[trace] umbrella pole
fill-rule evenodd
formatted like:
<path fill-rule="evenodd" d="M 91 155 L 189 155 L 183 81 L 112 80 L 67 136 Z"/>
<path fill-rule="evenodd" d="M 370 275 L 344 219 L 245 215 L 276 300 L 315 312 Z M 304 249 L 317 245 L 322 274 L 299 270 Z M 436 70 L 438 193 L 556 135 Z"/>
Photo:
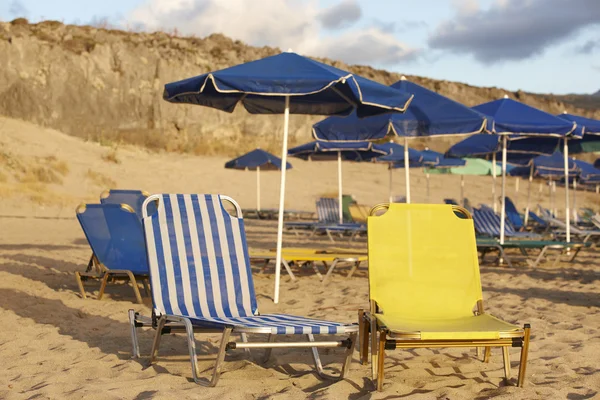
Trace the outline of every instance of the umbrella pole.
<path fill-rule="evenodd" d="M 504 244 L 505 228 L 505 208 L 506 186 L 506 173 L 507 151 L 507 136 L 503 134 L 502 139 L 502 177 L 501 198 L 502 196 L 501 209 L 500 244 L 502 245 Z"/>
<path fill-rule="evenodd" d="M 558 214 L 556 200 L 556 181 L 552 181 L 552 187 L 553 209 L 552 211 L 554 216 L 558 218 Z"/>
<path fill-rule="evenodd" d="M 564 145 L 563 149 L 564 159 L 565 184 L 565 209 L 566 213 L 565 217 L 566 221 L 566 240 L 568 244 L 570 241 L 570 227 L 569 208 L 570 210 L 569 203 L 569 185 L 568 156 L 568 140 L 565 136 L 564 141 Z"/>
<path fill-rule="evenodd" d="M 533 170 L 534 166 L 533 163 L 531 163 L 528 188 L 527 201 L 525 213 L 524 224 L 526 226 L 528 225 L 529 213 L 530 209 L 531 191 L 532 186 Z"/>
<path fill-rule="evenodd" d="M 339 223 L 342 224 L 343 222 L 343 214 L 342 193 L 342 164 L 341 151 L 338 151 L 338 186 L 339 218 Z"/>
<path fill-rule="evenodd" d="M 515 198 L 515 203 L 518 204 L 519 204 L 519 191 L 520 177 L 517 177 L 515 183 L 515 193 L 516 191 Z"/>
<path fill-rule="evenodd" d="M 461 175 L 460 192 L 461 205 L 464 205 L 464 175 Z"/>
<path fill-rule="evenodd" d="M 282 167 L 281 172 L 280 195 L 278 218 L 277 245 L 276 250 L 275 277 L 274 303 L 279 303 L 279 289 L 282 254 L 282 240 L 284 212 L 285 192 L 287 157 L 287 150 L 289 127 L 289 110 L 290 100 L 289 96 L 285 96 L 284 127 L 282 149 Z"/>
<path fill-rule="evenodd" d="M 428 173 L 426 173 L 427 189 L 427 203 L 430 203 L 430 174 Z"/>
<path fill-rule="evenodd" d="M 261 204 L 260 197 L 260 167 L 257 167 L 257 207 L 257 211 L 260 212 L 261 208 L 260 202 Z"/>
<path fill-rule="evenodd" d="M 497 173 L 496 168 L 497 167 L 496 160 L 496 153 L 495 150 L 492 156 L 492 168 L 493 184 L 492 189 L 493 205 L 493 209 L 496 214 L 497 211 L 497 206 L 496 185 L 496 177 Z"/>
<path fill-rule="evenodd" d="M 406 135 L 404 138 L 404 161 L 406 188 L 406 203 L 409 204 L 411 203 L 410 182 L 410 169 L 408 145 L 408 138 Z"/>
<path fill-rule="evenodd" d="M 577 211 L 576 203 L 577 197 L 577 181 L 574 177 L 573 188 L 573 210 L 572 208 L 573 216 L 573 220 L 574 224 L 577 224 L 578 222 Z"/>
<path fill-rule="evenodd" d="M 596 194 L 599 194 L 600 192 L 600 185 L 597 185 L 595 186 Z"/>
<path fill-rule="evenodd" d="M 392 164 L 390 163 L 388 164 L 389 176 L 389 202 L 391 203 L 393 202 L 392 189 L 392 177 L 393 179 L 392 170 Z"/>

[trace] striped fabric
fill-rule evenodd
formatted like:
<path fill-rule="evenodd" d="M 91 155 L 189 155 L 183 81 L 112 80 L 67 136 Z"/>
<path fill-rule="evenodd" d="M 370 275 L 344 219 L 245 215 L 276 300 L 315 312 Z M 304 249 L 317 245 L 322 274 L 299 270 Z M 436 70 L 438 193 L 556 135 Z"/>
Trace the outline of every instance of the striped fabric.
<path fill-rule="evenodd" d="M 320 223 L 339 223 L 339 207 L 338 200 L 331 198 L 320 198 L 316 203 L 316 207 L 317 211 L 318 219 Z"/>
<path fill-rule="evenodd" d="M 157 315 L 172 315 L 190 318 L 195 325 L 223 324 L 247 328 L 268 328 L 273 334 L 345 333 L 345 326 L 338 323 L 280 314 L 258 315 L 257 305 L 252 278 L 243 220 L 232 216 L 222 207 L 220 195 L 199 195 L 163 194 L 156 213 L 143 219 L 147 246 L 154 309 Z"/>
<path fill-rule="evenodd" d="M 483 206 L 478 209 L 473 209 L 473 219 L 476 231 L 481 234 L 496 237 L 500 237 L 500 217 L 490 208 L 486 206 Z M 529 237 L 533 235 L 526 232 L 516 232 L 512 226 L 508 221 L 505 221 L 505 235 L 513 237 Z"/>

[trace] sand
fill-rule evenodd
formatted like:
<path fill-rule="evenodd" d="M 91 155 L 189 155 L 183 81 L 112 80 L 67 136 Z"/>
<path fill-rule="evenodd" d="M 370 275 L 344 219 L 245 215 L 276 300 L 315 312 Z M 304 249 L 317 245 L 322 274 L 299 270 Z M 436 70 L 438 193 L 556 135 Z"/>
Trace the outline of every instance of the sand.
<path fill-rule="evenodd" d="M 43 199 L 31 195 L 33 188 L 10 177 L 14 171 L 2 165 L 9 180 L 0 184 L 0 361 L 0 398 L 72 399 L 87 398 L 117 399 L 174 398 L 236 398 L 247 399 L 288 398 L 375 399 L 408 397 L 419 399 L 524 398 L 553 398 L 585 399 L 599 396 L 600 380 L 600 274 L 595 249 L 582 253 L 576 263 L 542 264 L 534 270 L 522 262 L 513 268 L 484 264 L 480 270 L 487 311 L 512 323 L 533 325 L 526 386 L 522 390 L 504 382 L 501 353 L 495 349 L 488 365 L 476 359 L 474 349 L 426 349 L 388 352 L 384 393 L 371 392 L 370 367 L 358 364 L 356 351 L 348 378 L 338 382 L 320 381 L 312 371 L 310 354 L 303 350 L 277 350 L 265 366 L 254 362 L 241 350 L 229 353 L 217 388 L 198 387 L 192 380 L 185 340 L 181 334 L 164 337 L 159 362 L 148 368 L 146 358 L 132 359 L 127 317 L 128 308 L 150 315 L 149 299 L 144 305 L 136 304 L 130 287 L 123 284 L 110 285 L 103 301 L 95 300 L 99 285 L 90 282 L 86 301 L 79 296 L 73 273 L 84 269 L 91 252 L 72 211 L 80 201 L 95 201 L 104 187 L 88 177 L 88 169 L 103 174 L 121 188 L 140 188 L 153 192 L 223 193 L 238 199 L 245 209 L 255 206 L 255 174 L 228 170 L 221 168 L 227 158 L 151 153 L 136 148 L 118 148 L 119 164 L 102 159 L 112 149 L 19 121 L 0 118 L 0 152 L 28 163 L 52 154 L 70 166 L 62 182 L 32 187 L 43 192 Z M 367 275 L 364 267 L 348 280 L 342 267 L 325 286 L 310 272 L 300 273 L 296 284 L 283 274 L 280 304 L 273 304 L 273 270 L 260 273 L 257 267 L 254 276 L 260 312 L 280 312 L 354 322 L 358 308 L 368 308 Z M 286 205 L 291 208 L 313 209 L 316 196 L 335 192 L 337 185 L 335 164 L 293 161 Z M 387 172 L 383 166 L 344 164 L 345 192 L 354 194 L 359 202 L 372 205 L 387 200 Z M 275 224 L 247 219 L 249 241 L 251 248 L 271 248 L 275 241 Z M 459 177 L 432 177 L 432 201 L 459 196 Z M 466 193 L 473 203 L 490 202 L 489 178 L 467 178 Z M 264 173 L 262 178 L 264 207 L 276 207 L 279 174 Z M 424 176 L 420 171 L 412 171 L 415 201 L 425 201 Z M 285 235 L 285 245 L 329 246 L 325 238 L 310 241 Z M 199 348 L 214 351 L 218 336 L 198 334 Z M 149 329 L 140 334 L 142 356 L 148 355 L 153 334 Z M 334 350 L 323 358 L 332 370 L 339 368 L 340 350 Z M 396 194 L 403 194 L 403 170 L 394 173 Z M 516 378 L 519 352 L 517 348 L 511 350 L 512 372 Z M 201 368 L 207 373 L 212 362 L 208 359 L 200 361 Z M 515 197 L 513 180 L 509 194 Z M 358 241 L 356 247 L 365 247 L 364 241 Z"/>

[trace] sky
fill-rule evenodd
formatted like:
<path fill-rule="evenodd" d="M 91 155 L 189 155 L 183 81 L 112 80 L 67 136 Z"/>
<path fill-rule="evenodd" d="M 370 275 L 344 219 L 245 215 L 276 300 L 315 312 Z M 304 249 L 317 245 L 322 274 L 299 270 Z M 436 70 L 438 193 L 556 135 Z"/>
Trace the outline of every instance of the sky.
<path fill-rule="evenodd" d="M 333 58 L 352 64 L 362 64 L 406 74 L 462 82 L 475 85 L 543 93 L 593 93 L 600 90 L 600 0 L 286 0 L 109 0 L 95 1 L 73 0 L 0 0 L 0 20 L 9 21 L 17 17 L 26 17 L 32 22 L 48 19 L 77 24 L 107 24 L 119 28 L 148 31 L 164 30 L 202 37 L 219 32 L 254 46 L 275 46 L 305 55 Z"/>

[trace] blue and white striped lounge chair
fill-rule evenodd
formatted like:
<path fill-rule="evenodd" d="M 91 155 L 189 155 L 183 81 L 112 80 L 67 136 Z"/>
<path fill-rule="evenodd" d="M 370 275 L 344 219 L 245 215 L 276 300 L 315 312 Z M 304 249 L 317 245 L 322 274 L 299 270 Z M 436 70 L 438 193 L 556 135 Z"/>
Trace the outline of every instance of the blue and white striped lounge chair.
<path fill-rule="evenodd" d="M 366 232 L 366 225 L 364 224 L 353 221 L 344 221 L 343 223 L 339 223 L 339 203 L 337 199 L 331 198 L 320 198 L 316 203 L 317 213 L 319 220 L 319 224 L 315 225 L 313 229 L 313 235 L 316 233 L 326 233 L 330 240 L 333 242 L 335 241 L 332 234 L 335 233 L 342 235 L 346 234 L 350 234 L 350 240 L 353 240 L 358 234 Z"/>
<path fill-rule="evenodd" d="M 473 219 L 476 232 L 481 235 L 493 237 L 500 237 L 500 218 L 491 208 L 482 205 L 479 209 L 473 209 Z M 511 222 L 505 220 L 505 237 L 528 238 L 535 238 L 540 236 L 529 232 L 516 232 L 510 223 Z"/>
<path fill-rule="evenodd" d="M 357 334 L 357 326 L 284 314 L 259 314 L 255 295 L 243 222 L 239 205 L 229 197 L 217 195 L 197 195 L 164 194 L 150 196 L 144 204 L 144 225 L 150 269 L 154 321 L 150 322 L 157 328 L 150 359 L 150 364 L 156 358 L 163 329 L 173 326 L 186 329 L 194 382 L 213 387 L 218 381 L 219 373 L 226 351 L 236 349 L 265 348 L 268 352 L 275 347 L 294 347 L 311 348 L 318 374 L 325 377 L 317 351 L 317 347 L 345 347 L 345 361 L 340 373 L 340 379 L 348 370 Z M 194 331 L 222 331 L 220 348 L 210 380 L 199 378 L 195 344 Z M 130 310 L 129 314 L 132 331 L 134 355 L 139 355 L 136 327 L 148 326 L 148 320 Z M 348 339 L 333 341 L 314 341 L 314 334 L 340 334 L 349 335 Z M 274 343 L 274 337 L 283 335 L 305 335 L 308 341 Z M 269 334 L 268 341 L 248 343 L 246 334 Z M 236 210 L 236 217 L 232 216 L 224 209 L 222 202 L 230 202 Z M 152 201 L 158 201 L 157 213 L 148 216 L 147 208 Z M 232 333 L 241 333 L 241 342 L 229 341 Z"/>
<path fill-rule="evenodd" d="M 80 204 L 76 210 L 76 214 L 89 244 L 93 251 L 92 262 L 97 272 L 76 272 L 75 275 L 82 297 L 87 298 L 82 281 L 92 278 L 101 280 L 98 299 L 102 298 L 109 278 L 128 278 L 132 285 L 138 303 L 143 303 L 138 287 L 136 277 L 141 278 L 147 293 L 150 294 L 147 281 L 149 273 L 144 236 L 141 223 L 132 208 L 124 204 Z"/>

